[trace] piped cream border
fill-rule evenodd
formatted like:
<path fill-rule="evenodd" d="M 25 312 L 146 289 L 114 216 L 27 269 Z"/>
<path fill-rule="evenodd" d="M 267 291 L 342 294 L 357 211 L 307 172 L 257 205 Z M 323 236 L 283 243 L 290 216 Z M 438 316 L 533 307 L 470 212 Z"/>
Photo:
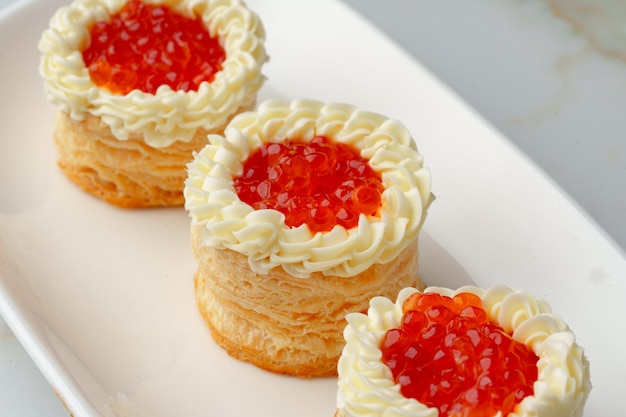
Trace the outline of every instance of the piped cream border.
<path fill-rule="evenodd" d="M 81 121 L 88 114 L 100 117 L 111 129 L 116 138 L 124 140 L 133 134 L 140 134 L 146 143 L 154 147 L 165 147 L 176 141 L 190 141 L 198 128 L 212 130 L 222 125 L 239 109 L 253 106 L 257 94 L 264 81 L 260 68 L 267 60 L 264 44 L 265 32 L 260 19 L 239 0 L 142 0 L 148 3 L 166 4 L 184 14 L 201 16 L 212 36 L 218 36 L 226 54 L 222 71 L 218 72 L 211 83 L 203 82 L 197 92 L 174 91 L 168 86 L 160 86 L 155 95 L 136 90 L 124 95 L 116 95 L 96 86 L 91 80 L 82 58 L 81 50 L 89 40 L 89 29 L 93 23 L 106 19 L 122 7 L 126 0 L 75 0 L 70 5 L 60 8 L 51 19 L 49 28 L 42 34 L 39 44 L 41 54 L 40 73 L 43 79 L 47 98 L 60 110 L 70 114 L 74 120 Z"/>
<path fill-rule="evenodd" d="M 431 200 L 430 173 L 423 165 L 423 159 L 406 127 L 396 121 L 375 113 L 363 111 L 351 105 L 334 103 L 326 104 L 312 100 L 297 100 L 292 102 L 269 100 L 260 104 L 257 111 L 240 114 L 227 126 L 224 136 L 209 135 L 209 144 L 197 154 L 188 167 L 189 172 L 184 191 L 186 202 L 185 206 L 191 216 L 192 224 L 203 228 L 203 244 L 234 250 L 246 255 L 252 268 L 259 273 L 265 273 L 272 268 L 280 266 L 294 276 L 307 277 L 313 272 L 348 277 L 362 272 L 375 262 L 385 263 L 393 259 L 409 244 L 417 238 Z M 243 163 L 252 152 L 264 143 L 293 139 L 309 140 L 318 135 L 324 135 L 336 141 L 354 146 L 381 175 L 386 188 L 382 195 L 383 201 L 379 216 L 371 217 L 361 215 L 358 226 L 350 230 L 337 226 L 328 232 L 312 233 L 306 225 L 291 229 L 285 225 L 284 216 L 276 210 L 256 210 L 240 200 L 233 186 L 233 178 L 242 172 Z"/>

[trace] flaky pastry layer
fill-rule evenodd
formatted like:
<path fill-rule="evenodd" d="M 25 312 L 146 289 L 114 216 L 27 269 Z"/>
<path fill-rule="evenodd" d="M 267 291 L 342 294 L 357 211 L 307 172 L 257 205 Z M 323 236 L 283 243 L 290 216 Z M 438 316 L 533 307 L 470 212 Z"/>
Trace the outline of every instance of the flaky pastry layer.
<path fill-rule="evenodd" d="M 369 299 L 376 295 L 395 297 L 400 289 L 406 286 L 424 287 L 418 277 L 418 243 L 417 238 L 403 250 L 398 257 L 386 264 L 375 264 L 362 273 L 349 278 L 313 273 L 309 278 L 296 278 L 279 267 L 274 268 L 267 274 L 260 274 L 251 270 L 246 256 L 229 249 L 221 249 L 202 245 L 202 227 L 192 226 L 192 247 L 199 264 L 195 279 L 195 295 L 198 308 L 208 326 L 215 341 L 234 357 L 270 371 L 302 377 L 331 376 L 337 374 L 337 361 L 344 343 L 342 334 L 347 313 L 367 311 Z"/>
<path fill-rule="evenodd" d="M 131 135 L 128 140 L 120 141 L 113 135 L 109 126 L 98 117 L 89 115 L 79 122 L 65 113 L 58 110 L 54 138 L 58 153 L 58 164 L 65 174 L 85 191 L 114 205 L 127 208 L 166 206 L 179 206 L 184 204 L 183 189 L 186 176 L 186 165 L 193 157 L 193 153 L 206 145 L 208 133 L 220 133 L 222 129 L 210 132 L 200 128 L 189 142 L 177 141 L 166 147 L 157 148 L 147 145 L 140 134 Z"/>

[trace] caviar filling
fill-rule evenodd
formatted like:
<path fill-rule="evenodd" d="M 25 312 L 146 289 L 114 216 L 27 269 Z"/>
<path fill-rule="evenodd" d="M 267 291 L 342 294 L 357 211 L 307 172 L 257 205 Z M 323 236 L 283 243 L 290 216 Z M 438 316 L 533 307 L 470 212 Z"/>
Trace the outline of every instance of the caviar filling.
<path fill-rule="evenodd" d="M 89 71 L 91 80 L 97 85 L 113 93 L 123 95 L 135 89 L 154 94 L 161 85 L 168 85 L 174 90 L 190 91 L 198 89 L 200 84 L 205 81 L 211 82 L 225 58 L 225 53 L 218 40 L 210 36 L 201 19 L 186 17 L 163 5 L 145 4 L 139 0 L 130 0 L 108 20 L 95 23 L 90 29 L 90 43 L 82 52 L 84 62 Z"/>
<path fill-rule="evenodd" d="M 287 226 L 294 228 L 306 223 L 313 232 L 330 231 L 336 224 L 349 229 L 357 225 L 360 214 L 376 216 L 381 204 L 381 195 L 384 189 L 380 175 L 371 168 L 367 159 L 361 157 L 357 150 L 348 145 L 334 142 L 323 136 L 317 136 L 309 142 L 290 140 L 278 143 L 267 143 L 251 154 L 244 164 L 242 174 L 234 179 L 234 187 L 240 199 L 256 209 L 274 209 L 284 213 Z"/>
<path fill-rule="evenodd" d="M 452 298 L 434 293 L 423 294 L 415 293 L 404 302 L 401 327 L 388 330 L 381 343 L 382 360 L 390 369 L 404 396 L 415 399 L 428 406 L 438 408 L 440 417 L 493 417 L 499 411 L 506 417 L 522 399 L 533 393 L 533 384 L 537 378 L 537 356 L 523 344 L 516 341 L 498 325 L 489 321 L 478 296 L 468 293 L 460 293 Z"/>

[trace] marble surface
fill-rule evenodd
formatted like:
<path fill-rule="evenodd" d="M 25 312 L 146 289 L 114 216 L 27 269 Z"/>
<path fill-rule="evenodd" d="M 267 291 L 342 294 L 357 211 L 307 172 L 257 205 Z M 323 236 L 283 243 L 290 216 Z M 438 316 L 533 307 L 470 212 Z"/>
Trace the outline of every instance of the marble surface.
<path fill-rule="evenodd" d="M 499 129 L 570 195 L 575 202 L 622 248 L 626 247 L 626 195 L 623 191 L 626 181 L 626 120 L 623 116 L 626 104 L 626 5 L 623 1 L 565 0 L 530 0 L 523 2 L 505 2 L 494 0 L 477 0 L 472 2 L 396 0 L 381 2 L 377 0 L 342 0 L 374 23 L 447 84 L 491 123 Z M 53 391 L 0 317 L 0 415 L 12 417 L 42 416 L 63 417 L 69 415 Z M 0 10 L 14 5 L 19 0 L 0 0 Z"/>
<path fill-rule="evenodd" d="M 7 417 L 39 417 L 43 416 L 54 417 L 67 417 L 68 413 L 56 396 L 53 390 L 6 324 L 0 315 L 0 416 Z"/>
<path fill-rule="evenodd" d="M 385 32 L 408 52 L 443 81 L 526 154 L 570 195 L 573 199 L 623 250 L 626 246 L 626 160 L 626 3 L 622 0 L 532 0 L 521 2 L 505 2 L 494 0 L 463 2 L 448 0 L 431 1 L 397 0 L 383 2 L 375 0 L 343 0 Z"/>

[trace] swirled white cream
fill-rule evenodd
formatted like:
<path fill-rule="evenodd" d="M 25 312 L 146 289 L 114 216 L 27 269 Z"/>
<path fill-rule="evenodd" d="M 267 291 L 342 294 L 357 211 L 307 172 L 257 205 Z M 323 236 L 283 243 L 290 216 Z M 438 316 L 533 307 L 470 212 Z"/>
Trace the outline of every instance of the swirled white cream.
<path fill-rule="evenodd" d="M 136 90 L 124 95 L 114 94 L 92 83 L 80 51 L 90 42 L 89 28 L 96 22 L 107 19 L 125 4 L 127 0 L 75 0 L 70 5 L 60 8 L 51 19 L 49 27 L 43 34 L 38 45 L 41 53 L 40 74 L 43 79 L 47 98 L 60 110 L 69 114 L 74 120 L 81 121 L 88 114 L 100 117 L 110 128 L 116 139 L 125 140 L 133 133 L 141 134 L 148 145 L 155 147 L 165 147 L 176 141 L 190 141 L 198 128 L 212 130 L 223 125 L 239 108 L 252 106 L 264 79 L 261 73 L 261 67 L 267 59 L 264 47 L 264 29 L 260 20 L 239 0 L 142 0 L 148 3 L 164 4 L 187 16 L 199 16 L 206 25 L 211 36 L 217 36 L 226 54 L 221 70 L 215 76 L 213 82 L 203 82 L 197 91 L 175 91 L 166 85 L 159 87 L 155 95 Z"/>
<path fill-rule="evenodd" d="M 538 378 L 534 385 L 534 394 L 527 397 L 507 416 L 498 413 L 495 417 L 580 417 L 591 387 L 588 363 L 572 332 L 560 317 L 552 313 L 550 307 L 543 301 L 525 292 L 504 286 L 498 286 L 485 290 L 467 286 L 454 290 L 430 286 L 423 292 L 437 292 L 443 295 L 452 296 L 459 292 L 470 292 L 482 298 L 483 306 L 489 318 L 504 328 L 516 340 L 527 345 L 538 357 Z M 401 326 L 402 304 L 417 289 L 407 288 L 400 292 L 395 303 L 385 297 L 377 297 L 371 300 L 367 314 L 353 313 L 347 316 L 348 324 L 344 331 L 346 343 L 338 364 L 338 375 L 337 408 L 344 417 L 389 417 L 393 416 L 434 417 L 438 415 L 437 409 L 428 407 L 414 399 L 405 397 L 401 394 L 399 385 L 395 383 L 390 370 L 381 360 L 380 343 L 387 330 Z"/>
<path fill-rule="evenodd" d="M 385 263 L 393 259 L 410 243 L 416 239 L 431 199 L 429 171 L 423 167 L 423 161 L 407 129 L 400 123 L 377 114 L 360 110 L 347 104 L 325 104 L 310 100 L 301 100 L 290 102 L 270 100 L 260 104 L 257 111 L 244 113 L 235 117 L 226 129 L 224 136 L 209 135 L 209 145 L 199 152 L 188 166 L 188 178 L 184 189 L 185 205 L 191 216 L 192 224 L 203 228 L 203 244 L 221 248 L 227 248 L 247 255 L 253 270 L 264 273 L 279 265 L 295 277 L 306 277 L 316 271 L 338 276 L 353 276 L 365 270 L 375 262 Z M 353 146 L 381 175 L 385 189 L 382 195 L 382 206 L 377 217 L 361 215 L 357 226 L 349 231 L 338 225 L 328 232 L 312 233 L 306 224 L 293 229 L 286 226 L 283 214 L 275 210 L 256 210 L 240 200 L 233 186 L 233 177 L 242 174 L 244 160 L 264 143 L 294 139 L 309 140 L 319 135 Z"/>

